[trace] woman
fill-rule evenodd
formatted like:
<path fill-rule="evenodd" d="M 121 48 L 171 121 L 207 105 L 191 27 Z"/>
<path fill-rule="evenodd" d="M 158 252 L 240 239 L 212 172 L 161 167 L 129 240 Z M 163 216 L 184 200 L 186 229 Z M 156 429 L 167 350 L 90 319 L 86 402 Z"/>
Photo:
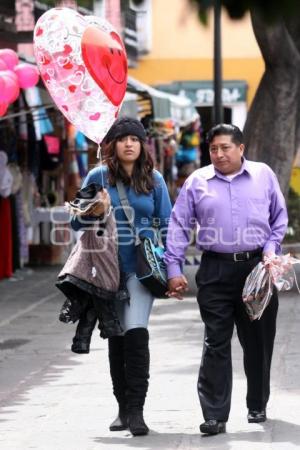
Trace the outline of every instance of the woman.
<path fill-rule="evenodd" d="M 122 301 L 116 301 L 116 307 L 121 325 L 124 331 L 123 335 L 109 338 L 109 362 L 114 394 L 119 406 L 119 412 L 117 417 L 110 427 L 111 431 L 122 430 L 128 427 L 133 435 L 146 435 L 149 430 L 143 419 L 143 409 L 148 388 L 149 368 L 149 334 L 147 329 L 154 296 L 136 279 L 136 257 L 135 240 L 121 204 L 116 186 L 116 181 L 121 180 L 125 186 L 129 203 L 132 209 L 135 227 L 140 237 L 148 236 L 153 237 L 152 225 L 154 217 L 158 223 L 163 241 L 167 230 L 167 224 L 171 210 L 171 204 L 166 185 L 162 176 L 159 172 L 153 169 L 153 161 L 145 145 L 146 135 L 144 127 L 138 120 L 126 117 L 117 120 L 110 129 L 102 145 L 105 156 L 106 165 L 97 167 L 90 171 L 84 182 L 84 186 L 93 182 L 103 184 L 109 195 L 117 223 L 121 271 L 125 274 L 126 284 L 130 297 L 130 302 Z M 100 207 L 92 213 L 95 219 L 102 214 L 104 210 Z M 73 222 L 73 229 L 78 230 L 81 226 L 77 218 Z"/>

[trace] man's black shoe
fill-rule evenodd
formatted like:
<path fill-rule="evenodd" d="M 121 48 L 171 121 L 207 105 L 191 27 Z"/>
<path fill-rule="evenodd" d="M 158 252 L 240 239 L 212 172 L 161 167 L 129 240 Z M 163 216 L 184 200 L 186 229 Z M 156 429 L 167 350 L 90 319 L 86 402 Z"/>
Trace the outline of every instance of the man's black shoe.
<path fill-rule="evenodd" d="M 265 422 L 267 418 L 266 415 L 266 411 L 265 409 L 258 411 L 260 410 L 253 410 L 249 409 L 247 417 L 248 421 L 248 423 L 260 423 Z"/>
<path fill-rule="evenodd" d="M 225 433 L 226 431 L 226 423 L 224 422 L 212 419 L 206 421 L 200 425 L 200 429 L 201 433 L 205 434 L 214 435 L 220 433 Z"/>

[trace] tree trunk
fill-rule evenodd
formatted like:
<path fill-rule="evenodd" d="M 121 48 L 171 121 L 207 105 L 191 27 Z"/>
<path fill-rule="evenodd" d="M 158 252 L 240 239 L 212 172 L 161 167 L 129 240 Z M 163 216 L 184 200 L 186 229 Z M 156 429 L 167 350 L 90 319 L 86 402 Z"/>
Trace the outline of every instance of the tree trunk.
<path fill-rule="evenodd" d="M 300 21 L 297 15 L 296 16 L 296 17 L 290 19 L 287 23 L 287 29 L 291 36 L 298 51 L 299 56 L 300 54 Z M 295 156 L 296 154 L 300 148 L 300 86 L 297 88 L 299 89 L 298 94 L 299 98 L 297 115 L 296 120 L 296 130 L 295 149 L 295 154 L 294 152 Z M 298 73 L 298 77 L 300 77 L 299 71 Z M 300 80 L 299 83 L 300 85 Z"/>
<path fill-rule="evenodd" d="M 249 159 L 265 162 L 272 168 L 278 177 L 283 193 L 287 196 L 293 161 L 300 138 L 299 110 L 300 88 L 299 78 L 300 74 L 300 55 L 295 42 L 286 24 L 282 21 L 272 26 L 267 26 L 257 14 L 252 13 L 252 21 L 254 32 L 265 62 L 265 71 L 250 109 L 244 129 L 246 149 L 246 154 Z"/>

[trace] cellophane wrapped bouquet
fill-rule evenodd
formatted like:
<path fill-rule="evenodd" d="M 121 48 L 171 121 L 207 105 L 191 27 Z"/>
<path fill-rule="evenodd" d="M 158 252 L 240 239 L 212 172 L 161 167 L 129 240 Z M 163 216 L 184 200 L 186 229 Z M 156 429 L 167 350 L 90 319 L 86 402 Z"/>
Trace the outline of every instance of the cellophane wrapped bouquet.
<path fill-rule="evenodd" d="M 294 264 L 300 263 L 300 260 L 293 257 L 289 254 L 279 256 L 275 255 L 271 257 L 265 257 L 263 261 L 257 264 L 250 273 L 246 280 L 242 295 L 250 320 L 260 319 L 265 309 L 269 303 L 272 295 L 274 286 L 280 291 L 285 291 L 290 290 L 295 282 L 297 288 L 300 294 L 300 292 L 294 268 Z"/>

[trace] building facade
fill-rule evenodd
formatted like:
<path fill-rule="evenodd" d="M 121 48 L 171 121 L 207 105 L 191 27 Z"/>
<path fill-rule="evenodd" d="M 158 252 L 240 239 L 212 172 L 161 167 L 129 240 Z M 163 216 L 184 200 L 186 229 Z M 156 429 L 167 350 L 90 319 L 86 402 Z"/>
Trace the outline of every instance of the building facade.
<path fill-rule="evenodd" d="M 187 94 L 202 111 L 203 116 L 209 115 L 213 102 L 213 91 L 212 87 L 213 73 L 213 19 L 211 15 L 206 26 L 200 23 L 196 11 L 191 8 L 188 0 L 152 0 L 147 2 L 149 20 L 152 26 L 148 34 L 148 53 L 140 56 L 138 67 L 130 69 L 130 74 L 136 78 L 146 83 L 157 86 L 169 92 Z M 243 20 L 232 21 L 223 10 L 222 17 L 222 45 L 223 67 L 223 101 L 226 108 L 224 117 L 243 127 L 249 106 L 252 100 L 264 70 L 264 63 L 255 39 L 251 24 L 250 17 L 246 16 Z"/>

